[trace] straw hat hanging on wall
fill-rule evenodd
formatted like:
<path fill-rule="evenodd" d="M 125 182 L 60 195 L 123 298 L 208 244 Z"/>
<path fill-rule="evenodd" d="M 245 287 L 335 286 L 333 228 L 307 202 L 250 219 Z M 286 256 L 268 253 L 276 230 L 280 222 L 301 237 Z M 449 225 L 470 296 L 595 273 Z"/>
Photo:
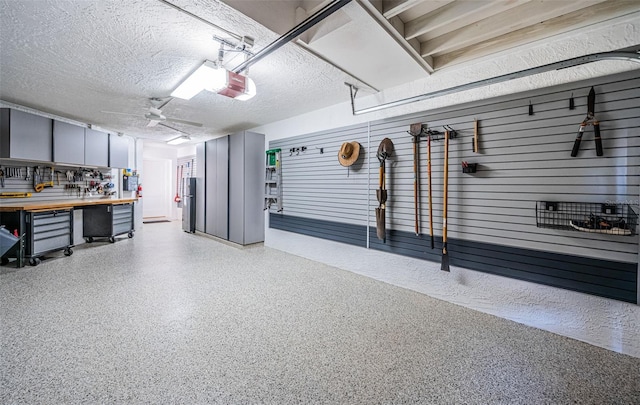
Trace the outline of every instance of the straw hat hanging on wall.
<path fill-rule="evenodd" d="M 343 166 L 348 167 L 352 165 L 358 159 L 360 150 L 360 143 L 353 141 L 351 142 L 344 142 L 341 147 L 339 151 L 338 156 L 339 163 Z"/>

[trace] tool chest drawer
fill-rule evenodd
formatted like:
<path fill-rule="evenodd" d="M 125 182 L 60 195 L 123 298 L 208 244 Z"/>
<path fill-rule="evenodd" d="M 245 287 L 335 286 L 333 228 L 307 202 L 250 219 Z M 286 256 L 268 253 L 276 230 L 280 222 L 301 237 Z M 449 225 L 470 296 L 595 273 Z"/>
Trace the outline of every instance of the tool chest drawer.
<path fill-rule="evenodd" d="M 71 208 L 70 210 L 37 212 L 27 213 L 26 220 L 28 231 L 26 257 L 34 258 L 48 252 L 64 249 L 69 252 L 73 242 L 73 214 Z"/>
<path fill-rule="evenodd" d="M 83 236 L 88 243 L 93 242 L 93 238 L 98 237 L 107 237 L 111 243 L 115 242 L 114 236 L 127 233 L 130 238 L 133 237 L 133 221 L 134 217 L 133 212 L 133 204 L 116 204 L 112 205 L 100 205 L 83 208 Z"/>

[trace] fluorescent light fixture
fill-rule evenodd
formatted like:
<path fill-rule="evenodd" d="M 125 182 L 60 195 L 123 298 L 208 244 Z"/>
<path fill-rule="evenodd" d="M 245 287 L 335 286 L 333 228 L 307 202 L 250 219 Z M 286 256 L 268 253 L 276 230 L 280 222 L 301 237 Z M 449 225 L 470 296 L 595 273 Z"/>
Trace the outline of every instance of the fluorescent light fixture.
<path fill-rule="evenodd" d="M 192 139 L 188 136 L 184 135 L 185 136 L 180 136 L 171 140 L 167 141 L 167 144 L 172 145 L 178 145 L 189 141 Z"/>
<path fill-rule="evenodd" d="M 215 79 L 216 75 L 220 71 L 216 65 L 216 64 L 210 61 L 205 61 L 202 65 L 182 82 L 171 94 L 171 96 L 188 100 L 190 99 L 200 92 L 205 88 L 205 84 Z"/>
<path fill-rule="evenodd" d="M 188 100 L 203 90 L 214 92 L 232 98 L 240 100 L 247 100 L 256 95 L 256 86 L 254 81 L 250 78 L 225 69 L 210 61 L 205 61 L 202 65 L 181 83 L 171 94 L 171 96 Z"/>

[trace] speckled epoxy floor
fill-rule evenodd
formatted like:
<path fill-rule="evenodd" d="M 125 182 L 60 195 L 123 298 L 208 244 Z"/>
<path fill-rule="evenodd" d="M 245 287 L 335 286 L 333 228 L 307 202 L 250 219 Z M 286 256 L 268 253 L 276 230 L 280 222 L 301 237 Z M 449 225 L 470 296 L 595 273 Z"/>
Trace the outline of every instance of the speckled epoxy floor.
<path fill-rule="evenodd" d="M 0 404 L 139 404 L 257 404 L 321 403 L 334 404 L 416 403 L 432 404 L 640 404 L 640 360 L 458 306 L 262 246 L 236 248 L 203 236 L 183 233 L 176 222 L 144 225 L 133 239 L 118 239 L 116 243 L 101 242 L 79 249 L 69 258 L 60 254 L 36 267 L 0 267 L 1 374 Z"/>

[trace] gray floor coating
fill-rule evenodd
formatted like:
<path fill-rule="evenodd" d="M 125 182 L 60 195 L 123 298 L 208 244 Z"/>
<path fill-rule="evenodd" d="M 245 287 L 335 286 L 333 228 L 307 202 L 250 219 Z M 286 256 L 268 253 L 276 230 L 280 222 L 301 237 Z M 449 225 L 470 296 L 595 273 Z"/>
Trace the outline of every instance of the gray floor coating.
<path fill-rule="evenodd" d="M 261 246 L 240 249 L 205 237 L 182 232 L 176 223 L 145 224 L 133 239 L 118 239 L 115 244 L 100 242 L 76 250 L 70 258 L 59 254 L 35 267 L 16 268 L 4 267 L 0 276 L 1 368 L 0 404 L 139 404 L 260 404 L 376 404 L 381 403 L 460 404 L 640 404 L 640 360 L 431 298 L 427 296 Z"/>

